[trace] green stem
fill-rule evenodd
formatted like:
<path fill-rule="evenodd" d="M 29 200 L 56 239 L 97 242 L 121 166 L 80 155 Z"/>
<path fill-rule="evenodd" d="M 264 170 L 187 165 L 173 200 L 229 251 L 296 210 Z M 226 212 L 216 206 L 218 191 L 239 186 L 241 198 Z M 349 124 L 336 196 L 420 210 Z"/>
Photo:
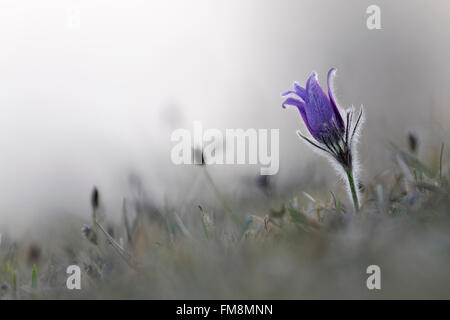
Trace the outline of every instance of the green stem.
<path fill-rule="evenodd" d="M 346 172 L 349 183 L 350 189 L 352 196 L 353 201 L 355 209 L 355 213 L 359 211 L 359 204 L 357 192 L 353 175 L 353 173 L 352 169 L 346 169 Z"/>

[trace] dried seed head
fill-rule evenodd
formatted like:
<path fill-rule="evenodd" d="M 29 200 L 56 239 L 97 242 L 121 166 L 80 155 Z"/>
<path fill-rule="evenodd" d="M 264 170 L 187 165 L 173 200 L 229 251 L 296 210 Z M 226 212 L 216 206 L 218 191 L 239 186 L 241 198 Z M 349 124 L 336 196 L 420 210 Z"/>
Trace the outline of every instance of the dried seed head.
<path fill-rule="evenodd" d="M 411 132 L 408 132 L 408 137 L 407 135 L 408 140 L 408 144 L 409 150 L 413 153 L 417 152 L 418 144 L 419 143 L 417 135 L 413 132 L 409 131 Z"/>
<path fill-rule="evenodd" d="M 98 209 L 99 205 L 99 194 L 98 189 L 94 186 L 91 196 L 91 205 L 94 210 Z"/>
<path fill-rule="evenodd" d="M 193 163 L 197 165 L 201 165 L 202 166 L 206 164 L 206 163 L 203 150 L 200 148 L 193 148 L 192 151 L 193 159 Z"/>
<path fill-rule="evenodd" d="M 29 265 L 37 264 L 41 256 L 41 248 L 36 244 L 31 244 L 28 250 L 27 261 Z"/>

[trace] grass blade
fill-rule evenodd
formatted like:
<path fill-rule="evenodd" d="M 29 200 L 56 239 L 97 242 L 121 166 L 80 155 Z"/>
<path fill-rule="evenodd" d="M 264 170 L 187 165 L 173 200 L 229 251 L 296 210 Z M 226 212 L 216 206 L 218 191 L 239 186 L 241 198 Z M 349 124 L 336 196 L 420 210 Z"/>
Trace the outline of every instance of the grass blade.
<path fill-rule="evenodd" d="M 439 171 L 439 179 L 441 183 L 442 181 L 442 171 L 443 159 L 444 143 L 442 143 L 441 146 L 440 154 Z"/>
<path fill-rule="evenodd" d="M 200 212 L 200 216 L 201 220 L 204 233 L 207 240 L 209 240 L 209 235 L 206 224 L 204 218 L 204 212 L 202 207 L 200 206 L 199 205 Z"/>

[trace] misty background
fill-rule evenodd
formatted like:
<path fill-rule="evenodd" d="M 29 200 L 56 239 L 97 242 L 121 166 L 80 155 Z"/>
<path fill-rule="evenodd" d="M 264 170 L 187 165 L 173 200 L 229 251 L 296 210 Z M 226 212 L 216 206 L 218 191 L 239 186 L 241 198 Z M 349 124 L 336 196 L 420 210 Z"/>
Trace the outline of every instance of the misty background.
<path fill-rule="evenodd" d="M 209 196 L 194 180 L 197 168 L 173 165 L 170 160 L 171 134 L 177 127 L 192 130 L 193 120 L 200 120 L 205 128 L 280 128 L 280 170 L 274 181 L 279 192 L 288 192 L 294 185 L 329 184 L 332 189 L 338 183 L 333 169 L 297 139 L 295 130 L 305 128 L 296 109 L 281 109 L 281 92 L 290 89 L 294 80 L 303 85 L 313 69 L 319 73 L 319 80 L 325 87 L 327 71 L 332 67 L 338 68 L 335 89 L 341 107 L 364 105 L 366 118 L 359 147 L 361 162 L 365 169 L 361 177 L 375 175 L 390 165 L 389 143 L 405 144 L 407 131 L 415 131 L 421 137 L 421 153 L 425 156 L 449 137 L 450 109 L 450 69 L 450 1 L 324 1 L 250 1 L 181 1 L 24 1 L 0 0 L 0 226 L 8 224 L 22 225 L 53 212 L 89 215 L 89 194 L 94 184 L 99 187 L 105 205 L 113 215 L 120 211 L 122 200 L 129 192 L 130 177 L 139 178 L 157 204 L 166 199 L 175 203 L 188 190 L 191 197 Z M 248 181 L 258 176 L 259 166 L 220 166 L 211 169 L 222 189 L 231 196 L 247 191 Z M 366 9 L 371 3 L 381 7 L 381 30 L 368 30 Z"/>

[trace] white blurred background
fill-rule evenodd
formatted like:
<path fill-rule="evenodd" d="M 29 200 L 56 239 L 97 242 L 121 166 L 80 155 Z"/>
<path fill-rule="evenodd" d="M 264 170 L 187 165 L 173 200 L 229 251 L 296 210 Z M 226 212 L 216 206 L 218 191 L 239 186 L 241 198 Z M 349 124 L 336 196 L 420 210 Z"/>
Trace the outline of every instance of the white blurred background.
<path fill-rule="evenodd" d="M 302 0 L 262 1 L 159 0 L 147 1 L 64 1 L 0 0 L 0 226 L 7 223 L 22 224 L 50 212 L 87 214 L 89 207 L 89 195 L 93 185 L 98 185 L 109 208 L 119 211 L 122 200 L 127 191 L 129 173 L 139 175 L 157 201 L 165 197 L 174 200 L 190 186 L 191 168 L 174 166 L 170 160 L 170 133 L 181 126 L 192 131 L 193 120 L 201 120 L 205 128 L 280 128 L 280 171 L 275 179 L 278 190 L 288 190 L 291 185 L 301 184 L 306 167 L 309 175 L 307 183 L 336 183 L 335 174 L 325 162 L 298 141 L 294 131 L 304 127 L 296 109 L 282 110 L 280 93 L 290 88 L 294 79 L 303 84 L 313 69 L 324 86 L 328 68 L 337 67 L 336 92 L 340 106 L 364 105 L 367 119 L 360 146 L 362 164 L 366 169 L 362 176 L 372 176 L 389 165 L 388 142 L 405 143 L 407 131 L 416 131 L 422 140 L 422 152 L 448 138 L 450 119 L 450 1 L 421 1 Z M 257 176 L 258 166 L 215 168 L 217 178 L 223 189 L 236 190 L 246 176 Z M 381 30 L 368 30 L 366 8 L 373 3 L 381 7 Z"/>

